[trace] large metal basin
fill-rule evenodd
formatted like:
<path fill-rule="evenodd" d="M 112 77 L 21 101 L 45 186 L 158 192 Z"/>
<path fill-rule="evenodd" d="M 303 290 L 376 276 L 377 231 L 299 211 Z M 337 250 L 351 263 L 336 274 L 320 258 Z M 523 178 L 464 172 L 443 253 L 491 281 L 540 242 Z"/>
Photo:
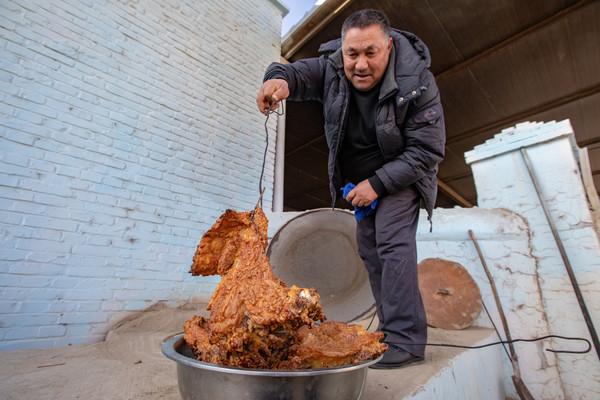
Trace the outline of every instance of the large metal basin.
<path fill-rule="evenodd" d="M 381 357 L 361 364 L 335 368 L 303 370 L 263 370 L 228 367 L 199 361 L 195 359 L 190 349 L 183 339 L 183 334 L 178 334 L 165 338 L 162 345 L 163 354 L 177 363 L 177 372 L 180 394 L 184 400 L 228 400 L 232 399 L 247 400 L 351 400 L 360 398 L 366 381 L 368 366 L 378 361 Z"/>
<path fill-rule="evenodd" d="M 301 287 L 314 288 L 318 291 L 325 315 L 331 320 L 343 322 L 354 322 L 368 317 L 375 312 L 375 303 L 369 282 L 367 271 L 358 253 L 358 247 L 356 239 L 356 221 L 353 214 L 346 210 L 328 208 L 307 211 L 298 215 L 279 227 L 269 244 L 267 254 L 275 275 L 289 286 L 293 284 Z"/>

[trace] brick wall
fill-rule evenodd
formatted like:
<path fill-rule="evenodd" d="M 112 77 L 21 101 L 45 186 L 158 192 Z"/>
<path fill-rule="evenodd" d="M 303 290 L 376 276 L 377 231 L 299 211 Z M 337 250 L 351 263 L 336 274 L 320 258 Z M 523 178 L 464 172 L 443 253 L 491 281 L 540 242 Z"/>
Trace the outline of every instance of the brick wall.
<path fill-rule="evenodd" d="M 248 209 L 256 204 L 264 140 L 264 117 L 255 110 L 254 97 L 267 64 L 279 58 L 281 9 L 277 2 L 265 0 L 221 1 L 119 1 L 97 2 L 89 0 L 0 1 L 0 349 L 59 346 L 99 341 L 112 323 L 126 314 L 160 301 L 175 301 L 210 295 L 216 278 L 191 278 L 187 272 L 197 243 L 201 235 L 225 208 Z M 271 139 L 266 169 L 265 208 L 270 208 L 273 176 L 274 143 Z M 274 123 L 270 135 L 274 140 Z"/>

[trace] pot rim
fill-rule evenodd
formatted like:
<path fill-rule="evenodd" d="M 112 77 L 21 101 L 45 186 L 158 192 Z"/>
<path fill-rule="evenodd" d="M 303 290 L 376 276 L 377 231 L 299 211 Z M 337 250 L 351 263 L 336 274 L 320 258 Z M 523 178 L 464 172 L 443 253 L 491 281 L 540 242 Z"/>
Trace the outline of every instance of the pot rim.
<path fill-rule="evenodd" d="M 325 375 L 349 372 L 369 367 L 379 361 L 383 356 L 357 364 L 339 367 L 327 368 L 320 368 L 301 370 L 275 370 L 255 369 L 225 366 L 211 363 L 203 362 L 183 355 L 176 351 L 176 347 L 180 346 L 184 342 L 183 333 L 176 333 L 165 338 L 162 343 L 161 348 L 163 354 L 168 358 L 180 364 L 193 368 L 239 375 L 263 376 L 270 377 L 299 377 Z"/>

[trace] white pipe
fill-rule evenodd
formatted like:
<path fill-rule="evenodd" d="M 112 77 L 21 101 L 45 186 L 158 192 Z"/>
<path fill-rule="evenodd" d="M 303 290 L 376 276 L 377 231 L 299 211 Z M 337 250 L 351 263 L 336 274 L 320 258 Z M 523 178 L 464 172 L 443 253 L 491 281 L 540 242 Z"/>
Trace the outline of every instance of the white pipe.
<path fill-rule="evenodd" d="M 273 197 L 273 212 L 279 212 L 283 211 L 284 189 L 284 172 L 285 150 L 285 128 L 286 118 L 285 112 L 277 117 L 276 141 L 275 164 Z M 286 110 L 286 102 L 282 101 L 282 110 Z"/>

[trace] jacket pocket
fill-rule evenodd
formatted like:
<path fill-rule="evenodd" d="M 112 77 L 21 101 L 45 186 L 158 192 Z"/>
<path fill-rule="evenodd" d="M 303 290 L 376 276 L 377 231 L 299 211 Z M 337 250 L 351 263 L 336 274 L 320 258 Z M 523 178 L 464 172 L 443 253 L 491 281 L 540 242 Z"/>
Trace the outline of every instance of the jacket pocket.
<path fill-rule="evenodd" d="M 433 125 L 439 120 L 442 115 L 442 106 L 438 103 L 416 113 L 412 118 L 412 123 L 417 126 Z"/>
<path fill-rule="evenodd" d="M 401 96 L 396 98 L 396 123 L 402 130 L 406 122 L 406 116 L 409 109 L 413 104 L 427 89 L 425 86 L 421 86 L 407 92 Z"/>
<path fill-rule="evenodd" d="M 423 86 L 420 86 L 408 92 L 401 96 L 396 99 L 396 105 L 397 109 L 396 114 L 396 118 L 398 126 L 404 127 L 406 123 L 406 116 L 410 108 L 414 107 L 414 103 L 419 99 L 419 97 L 427 92 L 427 87 Z"/>

